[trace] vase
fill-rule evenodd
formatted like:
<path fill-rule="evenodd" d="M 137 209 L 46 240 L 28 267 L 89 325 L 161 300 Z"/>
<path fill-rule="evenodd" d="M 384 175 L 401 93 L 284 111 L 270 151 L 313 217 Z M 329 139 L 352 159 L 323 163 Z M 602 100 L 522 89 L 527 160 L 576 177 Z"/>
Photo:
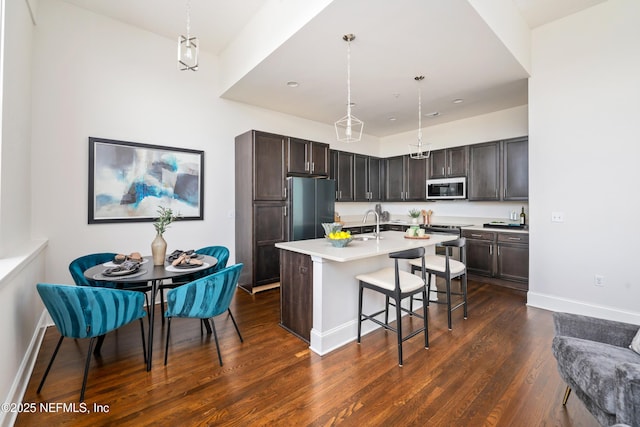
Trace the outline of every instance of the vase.
<path fill-rule="evenodd" d="M 412 223 L 414 224 L 418 224 L 418 219 L 417 217 L 413 217 L 412 219 Z"/>
<path fill-rule="evenodd" d="M 164 265 L 165 260 L 166 256 L 167 244 L 162 235 L 162 234 L 158 233 L 155 238 L 152 242 L 151 247 L 152 256 L 153 260 L 153 264 L 157 266 Z"/>

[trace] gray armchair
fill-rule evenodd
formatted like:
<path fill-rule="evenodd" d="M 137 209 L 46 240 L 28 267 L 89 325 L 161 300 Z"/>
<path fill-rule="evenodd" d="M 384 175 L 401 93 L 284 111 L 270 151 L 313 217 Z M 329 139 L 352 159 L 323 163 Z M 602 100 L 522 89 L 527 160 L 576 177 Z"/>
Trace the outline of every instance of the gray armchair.
<path fill-rule="evenodd" d="M 565 404 L 572 389 L 601 425 L 607 426 L 618 423 L 634 426 L 640 426 L 640 355 L 629 348 L 630 343 L 640 327 L 636 325 L 566 313 L 554 313 L 554 320 L 556 335 L 553 340 L 552 351 L 557 361 L 560 375 L 567 384 L 565 395 L 562 403 Z"/>

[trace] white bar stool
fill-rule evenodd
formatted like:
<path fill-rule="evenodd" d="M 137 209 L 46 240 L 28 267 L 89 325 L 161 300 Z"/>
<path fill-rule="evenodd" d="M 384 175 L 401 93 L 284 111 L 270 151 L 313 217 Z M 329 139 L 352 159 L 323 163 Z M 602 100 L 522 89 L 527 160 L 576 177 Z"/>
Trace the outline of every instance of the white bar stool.
<path fill-rule="evenodd" d="M 430 296 L 431 286 L 431 275 L 444 278 L 446 283 L 446 291 L 434 291 L 438 293 L 446 294 L 446 301 L 428 300 L 425 305 L 431 303 L 446 304 L 448 313 L 448 329 L 452 330 L 452 319 L 451 312 L 463 306 L 464 312 L 464 319 L 467 319 L 468 314 L 467 305 L 467 285 L 465 239 L 463 236 L 455 240 L 441 243 L 445 250 L 445 256 L 439 255 L 428 255 L 424 257 L 424 260 L 416 259 L 410 261 L 412 274 L 422 269 L 423 275 L 428 275 L 427 282 L 427 295 Z M 461 276 L 461 292 L 451 292 L 451 280 Z M 454 247 L 460 248 L 461 262 L 451 258 L 450 250 Z M 453 295 L 462 296 L 462 301 L 454 306 L 452 306 L 451 297 Z M 412 296 L 410 309 L 412 308 L 413 298 Z"/>
<path fill-rule="evenodd" d="M 427 302 L 427 296 L 425 280 L 424 248 L 420 247 L 402 251 L 390 253 L 389 257 L 395 260 L 395 267 L 386 268 L 370 273 L 360 274 L 355 277 L 359 280 L 359 316 L 357 340 L 359 345 L 361 341 L 361 325 L 364 320 L 369 320 L 397 334 L 398 344 L 398 355 L 399 367 L 403 366 L 402 343 L 417 334 L 424 332 L 425 346 L 428 350 L 428 308 L 425 302 L 423 315 L 401 307 L 401 300 L 421 293 L 423 300 Z M 363 291 L 366 288 L 386 295 L 385 309 L 369 314 L 362 314 L 363 296 Z M 423 327 L 412 332 L 405 337 L 402 336 L 402 310 L 413 316 L 423 319 Z M 423 273 L 421 277 L 405 271 L 400 271 L 398 265 L 398 259 L 413 259 L 420 264 Z M 396 329 L 388 324 L 388 315 L 389 299 L 393 299 L 396 311 Z M 383 322 L 375 318 L 375 317 L 385 312 L 385 321 Z"/>

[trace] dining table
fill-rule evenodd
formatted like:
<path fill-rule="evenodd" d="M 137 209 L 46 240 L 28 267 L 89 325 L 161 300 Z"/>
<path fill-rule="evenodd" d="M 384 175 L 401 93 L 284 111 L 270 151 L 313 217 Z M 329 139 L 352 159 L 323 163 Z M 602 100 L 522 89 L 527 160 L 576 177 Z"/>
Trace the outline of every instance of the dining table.
<path fill-rule="evenodd" d="M 204 263 L 200 266 L 192 268 L 183 268 L 177 267 L 166 261 L 163 265 L 154 265 L 152 257 L 148 256 L 143 257 L 140 267 L 137 271 L 131 274 L 119 276 L 105 275 L 105 270 L 117 266 L 112 262 L 102 263 L 87 269 L 83 274 L 87 279 L 98 282 L 129 283 L 139 283 L 144 282 L 151 283 L 151 289 L 149 313 L 149 325 L 147 359 L 147 371 L 150 371 L 152 366 L 152 360 L 155 302 L 157 291 L 164 280 L 180 281 L 180 279 L 196 272 L 213 269 L 218 261 L 216 257 L 205 255 L 199 255 L 199 259 Z"/>

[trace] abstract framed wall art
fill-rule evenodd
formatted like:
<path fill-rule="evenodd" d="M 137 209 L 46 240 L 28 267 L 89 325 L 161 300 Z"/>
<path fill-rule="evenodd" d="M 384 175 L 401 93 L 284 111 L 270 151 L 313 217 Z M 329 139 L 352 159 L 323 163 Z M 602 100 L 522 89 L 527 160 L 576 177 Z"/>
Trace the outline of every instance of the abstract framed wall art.
<path fill-rule="evenodd" d="M 203 205 L 204 151 L 169 147 L 89 137 L 89 173 L 88 224 L 119 222 L 123 221 L 140 222 L 153 221 L 158 215 L 158 206 L 169 208 L 181 215 L 181 220 L 203 220 Z"/>

